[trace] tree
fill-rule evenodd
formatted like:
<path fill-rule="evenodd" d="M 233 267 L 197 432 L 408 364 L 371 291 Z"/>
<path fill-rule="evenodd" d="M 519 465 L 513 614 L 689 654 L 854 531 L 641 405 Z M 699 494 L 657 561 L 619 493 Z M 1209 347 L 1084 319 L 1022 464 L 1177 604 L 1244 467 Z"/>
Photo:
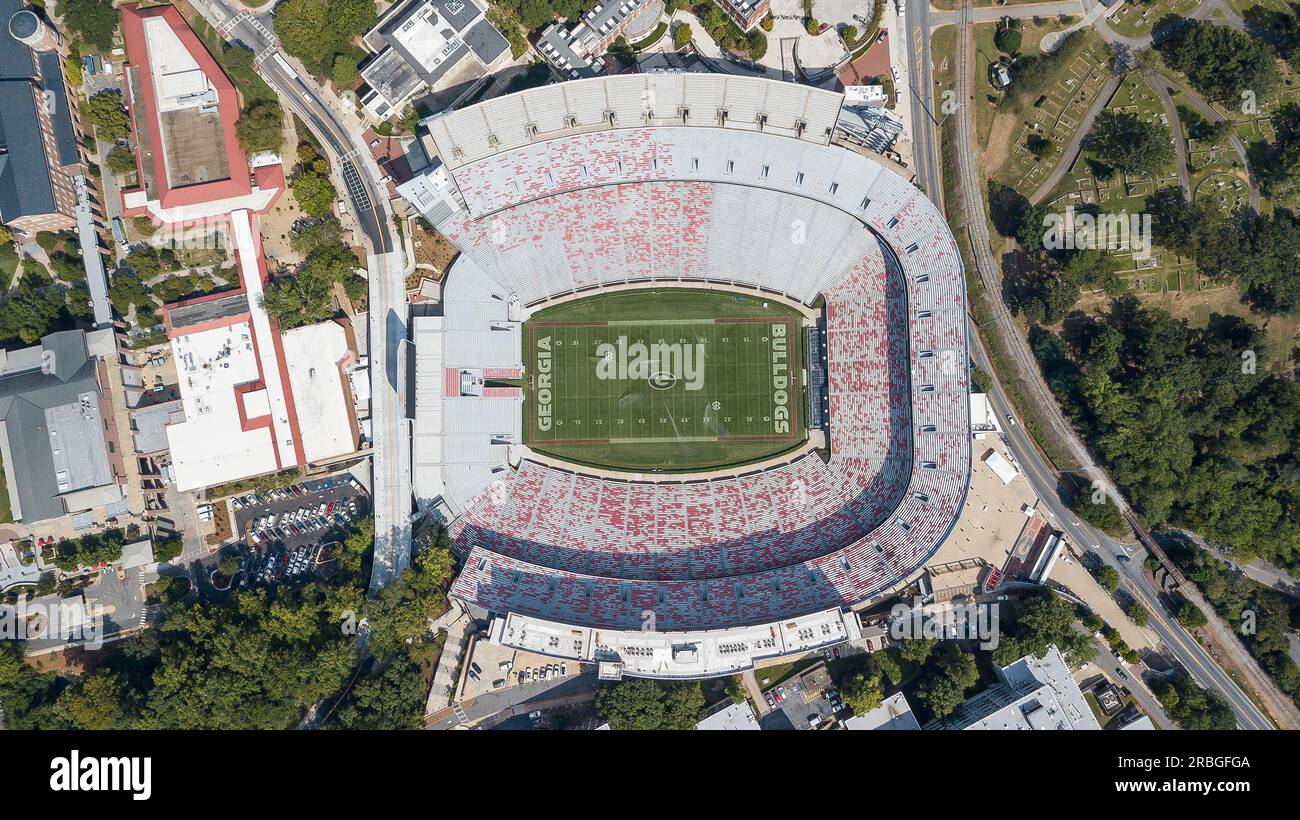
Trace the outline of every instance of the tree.
<path fill-rule="evenodd" d="M 907 661 L 915 663 L 924 663 L 934 649 L 938 642 L 935 638 L 914 637 L 905 639 L 899 645 L 901 657 Z"/>
<path fill-rule="evenodd" d="M 337 197 L 337 193 L 328 177 L 312 172 L 299 173 L 292 181 L 291 186 L 294 196 L 303 212 L 317 218 L 323 218 L 333 212 L 332 207 Z"/>
<path fill-rule="evenodd" d="M 933 656 L 927 665 L 925 673 L 916 690 L 917 697 L 937 719 L 950 715 L 964 702 L 966 690 L 975 685 L 979 677 L 978 668 L 974 656 L 963 651 L 956 644 L 945 644 L 942 649 Z"/>
<path fill-rule="evenodd" d="M 608 53 L 613 57 L 625 63 L 630 62 L 635 59 L 635 53 L 625 38 L 619 35 L 608 49 Z"/>
<path fill-rule="evenodd" d="M 64 25 L 80 40 L 93 46 L 101 52 L 108 52 L 113 46 L 113 37 L 118 21 L 118 14 L 110 0 L 59 0 L 58 5 L 61 9 Z"/>
<path fill-rule="evenodd" d="M 111 89 L 102 91 L 91 97 L 82 108 L 82 112 L 97 129 L 99 138 L 111 142 L 126 138 L 129 133 L 129 124 L 127 112 L 123 104 L 121 92 Z"/>
<path fill-rule="evenodd" d="M 181 538 L 177 537 L 163 539 L 155 542 L 153 546 L 154 550 L 154 560 L 160 563 L 165 563 L 173 560 L 181 555 L 183 551 L 183 543 Z"/>
<path fill-rule="evenodd" d="M 1008 54 L 1017 54 L 1020 50 L 1022 39 L 1022 35 L 1020 31 L 1014 28 L 1006 27 L 998 30 L 995 36 L 994 41 L 997 48 L 1001 51 Z"/>
<path fill-rule="evenodd" d="M 1014 635 L 1023 653 L 1041 657 L 1045 655 L 1049 645 L 1055 645 L 1074 661 L 1080 661 L 1085 646 L 1092 646 L 1091 638 L 1076 631 L 1074 625 L 1076 614 L 1073 606 L 1047 589 L 1034 592 L 1024 598 L 1015 610 Z"/>
<path fill-rule="evenodd" d="M 1027 138 L 1026 145 L 1027 149 L 1035 156 L 1041 158 L 1046 158 L 1055 154 L 1055 146 L 1052 141 L 1037 134 L 1031 133 Z"/>
<path fill-rule="evenodd" d="M 405 659 L 391 664 L 377 677 L 369 677 L 361 679 L 352 690 L 345 706 L 339 710 L 333 724 L 344 729 L 416 729 L 421 725 L 426 699 L 425 676 L 418 665 Z"/>
<path fill-rule="evenodd" d="M 756 62 L 760 60 L 765 56 L 768 46 L 767 39 L 763 32 L 756 29 L 749 32 L 746 36 L 746 46 L 748 53 L 749 59 Z"/>
<path fill-rule="evenodd" d="M 124 175 L 136 173 L 137 167 L 135 155 L 128 149 L 121 145 L 114 145 L 107 156 L 107 165 L 110 171 L 116 175 Z"/>
<path fill-rule="evenodd" d="M 1107 110 L 1097 117 L 1092 130 L 1085 141 L 1085 147 L 1096 154 L 1107 165 L 1127 174 L 1153 177 L 1173 161 L 1174 155 L 1172 139 L 1168 129 L 1155 122 L 1142 119 L 1134 114 Z"/>
<path fill-rule="evenodd" d="M 1194 629 L 1203 627 L 1208 623 L 1208 619 L 1202 610 L 1190 601 L 1185 601 L 1180 608 L 1176 617 L 1179 624 L 1188 629 Z"/>
<path fill-rule="evenodd" d="M 844 702 L 858 715 L 863 715 L 880 706 L 883 700 L 883 691 L 881 681 L 878 676 L 870 677 L 860 671 L 842 683 L 839 688 Z"/>
<path fill-rule="evenodd" d="M 274 101 L 258 101 L 251 104 L 242 114 L 237 124 L 237 137 L 244 150 L 251 153 L 266 151 L 278 152 L 282 143 L 283 113 L 278 103 Z"/>
<path fill-rule="evenodd" d="M 1125 612 L 1132 621 L 1139 627 L 1144 627 L 1149 623 L 1150 615 L 1149 611 L 1137 601 L 1133 601 L 1125 608 Z"/>
<path fill-rule="evenodd" d="M 64 310 L 65 301 L 63 291 L 56 286 L 38 282 L 39 277 L 34 276 L 29 272 L 25 272 L 15 289 L 6 296 L 0 297 L 0 338 L 20 340 L 24 344 L 33 344 L 48 332 Z"/>
<path fill-rule="evenodd" d="M 1102 494 L 1100 500 L 1094 503 L 1094 491 L 1084 490 L 1076 493 L 1070 500 L 1070 509 L 1090 524 L 1111 535 L 1117 535 L 1125 531 L 1125 522 L 1117 507 L 1108 495 Z"/>
<path fill-rule="evenodd" d="M 241 563 L 238 556 L 232 554 L 228 554 L 222 556 L 218 562 L 217 569 L 218 574 L 226 578 L 232 578 L 238 573 Z"/>
<path fill-rule="evenodd" d="M 108 293 L 111 304 L 121 317 L 127 317 L 133 305 L 138 309 L 152 309 L 154 304 L 139 276 L 129 267 L 117 269 L 112 278 Z"/>
<path fill-rule="evenodd" d="M 137 216 L 132 219 L 132 225 L 136 232 L 145 237 L 151 236 L 157 232 L 158 227 L 148 216 Z"/>
<path fill-rule="evenodd" d="M 692 36 L 690 24 L 680 23 L 674 28 L 673 35 L 673 40 L 675 48 L 679 49 L 683 48 L 691 42 Z"/>
<path fill-rule="evenodd" d="M 616 730 L 693 729 L 699 720 L 704 704 L 702 691 L 698 682 L 664 683 L 646 679 L 630 678 L 602 688 L 597 693 L 596 712 Z"/>
<path fill-rule="evenodd" d="M 163 273 L 163 261 L 157 249 L 148 245 L 137 247 L 128 252 L 124 260 L 125 264 L 143 280 L 151 279 Z"/>
<path fill-rule="evenodd" d="M 357 59 L 350 54 L 341 54 L 336 56 L 333 66 L 332 76 L 336 85 L 342 88 L 350 86 L 356 81 L 358 74 Z"/>
<path fill-rule="evenodd" d="M 351 52 L 353 39 L 363 34 L 372 27 L 376 19 L 374 0 L 283 0 L 277 5 L 275 17 L 276 30 L 286 51 L 299 59 L 314 73 L 321 75 L 332 72 L 337 55 Z"/>
<path fill-rule="evenodd" d="M 1264 41 L 1245 32 L 1207 21 L 1189 19 L 1171 27 L 1157 47 L 1165 63 L 1186 75 L 1195 88 L 1214 99 L 1229 100 L 1236 106 L 1243 98 L 1244 91 L 1260 100 L 1277 86 L 1278 74 L 1273 56 Z"/>
<path fill-rule="evenodd" d="M 334 314 L 330 280 L 305 271 L 295 275 L 277 277 L 267 284 L 262 297 L 262 305 L 272 320 L 278 323 L 282 331 L 326 320 Z"/>
<path fill-rule="evenodd" d="M 59 698 L 56 707 L 69 724 L 77 729 L 104 730 L 123 727 L 128 717 L 128 707 L 123 701 L 124 684 L 118 676 L 110 672 L 97 672 L 89 674 L 81 681 L 65 689 Z"/>
<path fill-rule="evenodd" d="M 1154 692 L 1170 715 L 1186 730 L 1230 730 L 1235 728 L 1236 720 L 1229 705 L 1218 693 L 1200 688 L 1186 676 L 1181 676 L 1156 685 Z"/>
<path fill-rule="evenodd" d="M 1120 579 L 1118 571 L 1113 567 L 1107 564 L 1100 564 L 1094 570 L 1094 575 L 1097 581 L 1102 588 L 1112 595 L 1118 590 Z"/>

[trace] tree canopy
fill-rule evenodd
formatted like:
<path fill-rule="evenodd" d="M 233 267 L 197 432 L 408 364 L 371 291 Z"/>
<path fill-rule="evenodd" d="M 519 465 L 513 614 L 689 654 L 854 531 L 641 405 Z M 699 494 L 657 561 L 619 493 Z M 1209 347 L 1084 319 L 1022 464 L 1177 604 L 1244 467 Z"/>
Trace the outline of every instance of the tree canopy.
<path fill-rule="evenodd" d="M 1165 63 L 1186 75 L 1196 89 L 1213 98 L 1239 104 L 1245 91 L 1261 99 L 1278 85 L 1278 74 L 1273 55 L 1264 41 L 1245 32 L 1209 21 L 1188 19 L 1171 26 L 1157 47 Z"/>
<path fill-rule="evenodd" d="M 110 142 L 126 138 L 129 133 L 128 115 L 123 103 L 121 91 L 111 89 L 102 91 L 89 98 L 82 108 L 82 112 L 91 123 L 96 126 L 100 139 Z"/>
<path fill-rule="evenodd" d="M 299 59 L 317 76 L 327 76 L 332 73 L 336 56 L 351 53 L 353 40 L 366 32 L 377 21 L 374 0 L 283 0 L 276 7 L 275 20 L 276 30 L 286 51 Z"/>
<path fill-rule="evenodd" d="M 113 36 L 118 24 L 119 15 L 111 0 L 58 0 L 57 5 L 63 19 L 63 25 L 79 39 L 103 52 L 108 52 L 113 46 Z"/>
<path fill-rule="evenodd" d="M 1143 119 L 1132 113 L 1111 111 L 1104 111 L 1096 119 L 1093 129 L 1085 141 L 1085 148 L 1095 153 L 1106 165 L 1126 174 L 1153 177 L 1173 161 L 1174 153 L 1172 137 L 1168 128 L 1154 121 Z"/>
<path fill-rule="evenodd" d="M 603 686 L 597 693 L 596 712 L 616 730 L 693 729 L 700 719 L 705 704 L 699 681 L 669 683 L 637 678 L 628 678 L 611 685 Z"/>

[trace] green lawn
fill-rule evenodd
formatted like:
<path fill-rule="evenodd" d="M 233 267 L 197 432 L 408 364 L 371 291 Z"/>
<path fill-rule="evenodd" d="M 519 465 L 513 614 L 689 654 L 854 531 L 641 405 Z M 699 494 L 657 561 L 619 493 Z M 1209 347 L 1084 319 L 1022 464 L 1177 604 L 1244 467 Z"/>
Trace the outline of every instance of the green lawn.
<path fill-rule="evenodd" d="M 0 523 L 11 523 L 13 519 L 12 513 L 3 464 L 0 464 Z"/>
<path fill-rule="evenodd" d="M 801 324 L 799 315 L 788 307 L 748 296 L 680 289 L 632 291 L 593 297 L 538 313 L 525 328 L 525 360 L 530 374 L 525 411 L 528 446 L 568 460 L 627 470 L 687 471 L 752 462 L 792 448 L 804 440 L 801 398 Z"/>

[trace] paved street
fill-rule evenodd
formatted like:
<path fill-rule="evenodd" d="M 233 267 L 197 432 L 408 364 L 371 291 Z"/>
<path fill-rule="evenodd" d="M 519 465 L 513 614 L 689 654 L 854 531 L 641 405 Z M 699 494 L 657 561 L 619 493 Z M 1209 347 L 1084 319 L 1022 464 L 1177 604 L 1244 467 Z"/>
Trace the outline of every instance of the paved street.
<path fill-rule="evenodd" d="M 580 675 L 513 686 L 463 701 L 447 709 L 441 710 L 426 718 L 425 729 L 445 730 L 454 728 L 463 723 L 472 723 L 508 710 L 515 714 L 544 706 L 549 706 L 589 699 L 597 684 L 596 673 L 592 671 Z"/>

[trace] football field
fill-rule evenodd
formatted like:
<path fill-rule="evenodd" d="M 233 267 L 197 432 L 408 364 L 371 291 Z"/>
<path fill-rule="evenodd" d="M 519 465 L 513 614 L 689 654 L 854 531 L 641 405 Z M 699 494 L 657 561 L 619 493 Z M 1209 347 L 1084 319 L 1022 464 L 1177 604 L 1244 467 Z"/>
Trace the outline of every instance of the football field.
<path fill-rule="evenodd" d="M 801 325 L 799 318 L 784 311 L 762 310 L 756 300 L 747 310 L 710 311 L 709 292 L 696 292 L 676 318 L 622 318 L 637 311 L 609 310 L 606 315 L 621 318 L 552 320 L 549 316 L 529 322 L 526 333 L 528 381 L 526 428 L 529 447 L 563 458 L 617 468 L 679 470 L 719 466 L 753 460 L 787 449 L 803 440 Z M 749 312 L 769 315 L 706 315 Z M 641 315 L 663 313 L 647 307 Z"/>

